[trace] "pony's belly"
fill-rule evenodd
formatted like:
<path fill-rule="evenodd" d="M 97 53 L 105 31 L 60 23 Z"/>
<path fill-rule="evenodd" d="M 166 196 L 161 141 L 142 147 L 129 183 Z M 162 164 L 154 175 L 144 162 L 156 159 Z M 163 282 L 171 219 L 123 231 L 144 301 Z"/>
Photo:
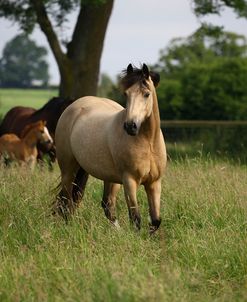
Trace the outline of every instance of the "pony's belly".
<path fill-rule="evenodd" d="M 85 131 L 86 127 L 82 130 L 80 128 L 80 136 L 75 128 L 73 132 L 71 138 L 71 148 L 74 156 L 77 161 L 82 168 L 89 174 L 99 179 L 111 182 L 121 183 L 121 177 L 119 172 L 115 166 L 112 156 L 109 150 L 105 140 L 103 140 L 101 136 Z"/>
<path fill-rule="evenodd" d="M 100 158 L 91 154 L 90 156 L 85 156 L 86 152 L 83 152 L 87 150 L 82 150 L 82 151 L 81 155 L 76 152 L 73 154 L 80 165 L 88 174 L 92 175 L 92 176 L 105 181 L 117 183 L 122 183 L 120 175 L 117 172 L 114 166 L 108 159 L 104 157 L 100 157 Z"/>
<path fill-rule="evenodd" d="M 118 175 L 114 169 L 110 169 L 110 167 L 109 165 L 107 166 L 100 162 L 97 162 L 97 164 L 87 164 L 89 163 L 79 158 L 78 162 L 79 162 L 81 167 L 89 174 L 96 178 L 100 179 L 104 181 L 116 183 L 120 183 L 121 185 L 122 181 L 120 175 Z"/>
<path fill-rule="evenodd" d="M 89 173 L 87 170 L 88 174 L 89 174 L 94 177 L 103 181 L 110 182 L 108 183 L 113 183 L 122 184 L 122 180 L 120 176 L 119 178 L 119 175 L 117 175 L 101 172 L 103 171 L 92 170 L 91 173 L 89 168 Z"/>

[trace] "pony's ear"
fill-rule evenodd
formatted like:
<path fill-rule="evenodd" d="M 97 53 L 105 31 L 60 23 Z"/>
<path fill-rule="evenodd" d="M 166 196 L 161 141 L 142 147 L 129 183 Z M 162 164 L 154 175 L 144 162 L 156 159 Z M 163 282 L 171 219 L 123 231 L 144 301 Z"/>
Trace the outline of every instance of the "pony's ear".
<path fill-rule="evenodd" d="M 158 73 L 154 72 L 151 71 L 150 74 L 150 76 L 153 82 L 155 87 L 157 87 L 160 81 L 160 75 Z"/>
<path fill-rule="evenodd" d="M 46 126 L 47 122 L 46 120 L 42 120 L 44 126 Z"/>
<path fill-rule="evenodd" d="M 145 78 L 148 79 L 149 77 L 149 70 L 146 64 L 144 63 L 142 67 L 142 71 Z"/>
<path fill-rule="evenodd" d="M 133 72 L 133 68 L 132 64 L 129 64 L 127 68 L 127 73 L 128 75 L 132 73 Z"/>

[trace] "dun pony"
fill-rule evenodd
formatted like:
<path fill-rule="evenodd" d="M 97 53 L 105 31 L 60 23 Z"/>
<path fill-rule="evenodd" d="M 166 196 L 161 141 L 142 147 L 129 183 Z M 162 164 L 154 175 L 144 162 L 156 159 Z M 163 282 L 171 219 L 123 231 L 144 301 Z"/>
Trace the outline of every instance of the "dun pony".
<path fill-rule="evenodd" d="M 114 225 L 118 226 L 115 210 L 116 204 L 116 196 L 121 184 L 123 184 L 130 219 L 139 230 L 141 223 L 141 219 L 138 207 L 136 193 L 139 185 L 144 185 L 149 205 L 149 211 L 151 219 L 150 232 L 154 232 L 159 228 L 161 220 L 160 213 L 161 178 L 164 172 L 166 164 L 166 148 L 160 126 L 160 120 L 157 96 L 155 87 L 159 84 L 159 75 L 150 71 L 144 63 L 140 70 L 129 64 L 124 74 L 121 82 L 127 99 L 126 109 L 110 99 L 88 96 L 78 99 L 64 111 L 58 122 L 55 135 L 58 162 L 61 172 L 61 190 L 57 197 L 54 210 L 66 217 L 73 212 L 83 194 L 89 174 L 104 181 L 104 189 L 102 204 L 106 216 Z"/>

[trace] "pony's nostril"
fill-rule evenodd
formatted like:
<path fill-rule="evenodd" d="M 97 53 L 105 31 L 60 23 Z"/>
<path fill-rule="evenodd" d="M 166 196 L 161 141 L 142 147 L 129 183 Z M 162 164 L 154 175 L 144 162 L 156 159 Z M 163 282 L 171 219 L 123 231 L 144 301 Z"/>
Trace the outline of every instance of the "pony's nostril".
<path fill-rule="evenodd" d="M 138 128 L 136 123 L 132 121 L 130 122 L 124 122 L 124 130 L 130 135 L 136 135 Z"/>
<path fill-rule="evenodd" d="M 132 129 L 135 130 L 137 129 L 137 126 L 135 122 L 133 122 L 132 125 Z"/>
<path fill-rule="evenodd" d="M 53 143 L 52 140 L 49 139 L 45 141 L 45 144 L 52 144 Z"/>

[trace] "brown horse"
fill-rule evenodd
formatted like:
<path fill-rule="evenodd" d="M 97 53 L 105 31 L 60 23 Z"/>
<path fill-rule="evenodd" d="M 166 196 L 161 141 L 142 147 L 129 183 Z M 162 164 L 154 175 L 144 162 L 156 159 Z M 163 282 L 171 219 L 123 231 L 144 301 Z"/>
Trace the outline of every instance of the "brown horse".
<path fill-rule="evenodd" d="M 53 139 L 55 135 L 55 130 L 58 120 L 62 113 L 74 100 L 69 99 L 65 99 L 60 97 L 52 97 L 43 107 L 38 110 L 30 107 L 26 107 L 18 106 L 14 107 L 7 112 L 4 118 L 0 127 L 0 136 L 7 133 L 13 133 L 20 137 L 23 130 L 25 126 L 38 121 L 43 120 L 47 121 L 47 127 Z M 46 144 L 38 143 L 37 147 L 38 149 L 38 159 L 42 159 L 44 154 L 48 153 L 48 154 L 52 163 L 55 159 L 55 151 L 54 146 L 48 149 Z"/>
<path fill-rule="evenodd" d="M 46 122 L 42 121 L 38 121 L 38 122 L 27 125 L 24 129 L 22 133 L 22 138 L 20 138 L 14 134 L 5 134 L 0 137 L 0 156 L 9 161 L 16 161 L 22 165 L 24 164 L 30 166 L 32 170 L 36 164 L 37 156 L 37 143 L 40 142 L 44 144 L 49 148 L 52 148 L 53 140 L 50 135 L 46 126 Z"/>
<path fill-rule="evenodd" d="M 59 120 L 55 135 L 58 162 L 61 172 L 61 189 L 55 205 L 55 210 L 66 218 L 75 208 L 83 194 L 87 179 L 89 174 L 104 181 L 104 191 L 102 205 L 107 217 L 114 225 L 118 226 L 115 214 L 116 195 L 122 183 L 123 185 L 130 218 L 139 229 L 141 220 L 137 203 L 136 192 L 139 185 L 144 185 L 147 195 L 151 220 L 150 233 L 158 229 L 161 221 L 160 214 L 161 179 L 166 165 L 166 149 L 162 133 L 160 129 L 160 120 L 157 97 L 155 88 L 159 81 L 159 75 L 149 71 L 148 67 L 144 63 L 141 69 L 134 68 L 130 64 L 124 74 L 122 83 L 127 99 L 127 105 L 125 109 L 117 103 L 108 99 L 89 96 L 80 98 L 66 109 Z"/>

